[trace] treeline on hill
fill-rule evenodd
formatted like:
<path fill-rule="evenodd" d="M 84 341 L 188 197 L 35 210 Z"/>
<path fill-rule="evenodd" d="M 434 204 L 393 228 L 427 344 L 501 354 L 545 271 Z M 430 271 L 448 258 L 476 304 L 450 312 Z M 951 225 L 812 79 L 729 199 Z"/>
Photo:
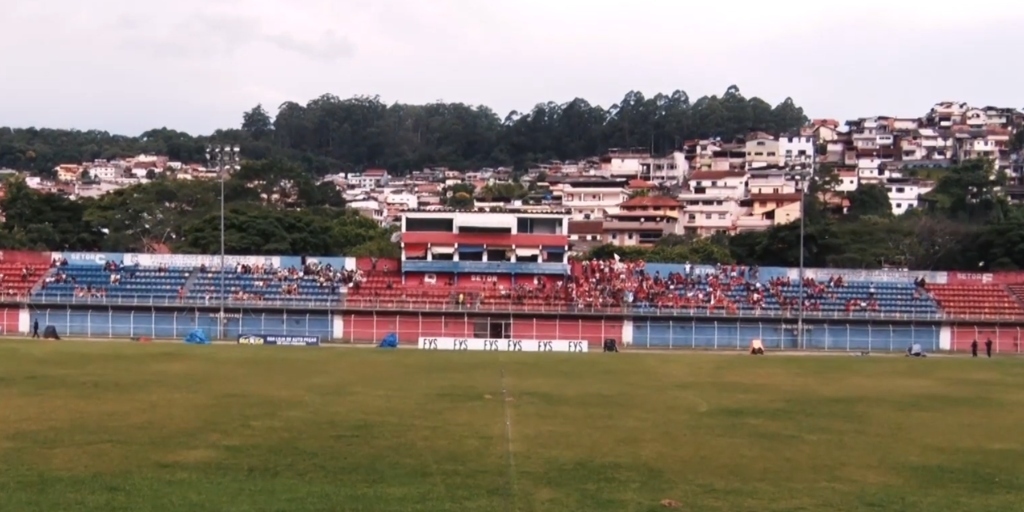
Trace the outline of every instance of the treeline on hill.
<path fill-rule="evenodd" d="M 0 227 L 0 248 L 71 251 L 147 252 L 161 245 L 181 253 L 216 254 L 220 252 L 220 181 L 177 180 L 169 177 L 117 190 L 100 197 L 73 201 L 61 195 L 41 193 L 30 188 L 20 179 L 10 180 L 0 205 L 6 219 Z M 229 254 L 337 255 L 397 257 L 400 251 L 390 240 L 391 232 L 380 227 L 371 219 L 345 207 L 338 190 L 332 183 L 318 183 L 299 167 L 280 160 L 247 163 L 225 183 L 225 247 Z"/>
<path fill-rule="evenodd" d="M 1024 207 L 1009 204 L 999 190 L 1005 183 L 994 177 L 987 161 L 971 161 L 945 172 L 920 209 L 894 217 L 884 188 L 865 184 L 848 196 L 851 204 L 848 214 L 838 214 L 817 198 L 835 186 L 835 174 L 825 168 L 808 197 L 806 205 L 805 265 L 815 267 L 876 268 L 891 266 L 922 270 L 991 270 L 1024 268 Z M 0 248 L 78 251 L 143 252 L 161 243 L 178 252 L 217 254 L 220 249 L 219 182 L 160 179 L 152 182 L 125 188 L 95 199 L 72 201 L 59 195 L 38 193 L 17 179 L 8 184 L 6 197 L 0 203 L 7 219 L 0 227 Z M 226 250 L 232 254 L 288 254 L 399 257 L 398 244 L 391 242 L 392 232 L 377 226 L 372 220 L 344 208 L 332 183 L 318 184 L 298 166 L 280 160 L 246 163 L 238 173 L 226 182 Z M 643 258 L 651 262 L 733 263 L 768 266 L 796 266 L 799 262 L 800 222 L 763 231 L 704 239 L 670 236 L 651 249 L 604 246 L 593 249 L 589 257 Z"/>
<path fill-rule="evenodd" d="M 673 150 L 685 139 L 716 136 L 730 138 L 755 130 L 779 133 L 796 130 L 807 122 L 803 110 L 788 98 L 774 107 L 760 98 L 745 98 L 734 85 L 721 96 L 702 97 L 693 102 L 683 90 L 649 97 L 631 91 L 619 102 L 606 109 L 578 98 L 566 103 L 540 103 L 528 112 L 512 112 L 503 118 L 485 106 L 438 102 L 424 105 L 384 104 L 378 96 L 343 99 L 327 94 L 301 105 L 292 101 L 280 105 L 274 116 L 260 104 L 243 114 L 241 129 L 222 129 L 209 136 L 196 136 L 164 128 L 148 131 L 135 138 L 98 131 L 0 128 L 0 167 L 49 173 L 56 165 L 138 155 L 142 153 L 168 155 L 172 160 L 193 163 L 204 161 L 204 147 L 209 142 L 241 144 L 244 159 L 284 158 L 317 175 L 375 167 L 385 168 L 396 174 L 423 167 L 442 166 L 463 170 L 489 166 L 514 166 L 521 169 L 530 164 L 554 159 L 567 160 L 595 156 L 610 148 L 641 147 L 659 153 Z"/>

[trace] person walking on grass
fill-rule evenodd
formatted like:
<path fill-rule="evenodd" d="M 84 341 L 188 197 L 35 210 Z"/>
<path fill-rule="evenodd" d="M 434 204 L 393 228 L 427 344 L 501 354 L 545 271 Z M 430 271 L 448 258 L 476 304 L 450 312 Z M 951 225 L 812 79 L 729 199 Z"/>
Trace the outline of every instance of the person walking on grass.
<path fill-rule="evenodd" d="M 971 349 L 971 353 L 974 358 L 978 357 L 978 347 L 979 345 L 977 339 L 974 339 L 970 345 Z"/>
<path fill-rule="evenodd" d="M 985 348 L 987 357 L 990 358 L 992 357 L 992 347 L 993 343 L 990 337 L 985 342 Z"/>
<path fill-rule="evenodd" d="M 32 338 L 35 339 L 39 338 L 39 324 L 38 319 L 35 319 L 32 326 Z"/>

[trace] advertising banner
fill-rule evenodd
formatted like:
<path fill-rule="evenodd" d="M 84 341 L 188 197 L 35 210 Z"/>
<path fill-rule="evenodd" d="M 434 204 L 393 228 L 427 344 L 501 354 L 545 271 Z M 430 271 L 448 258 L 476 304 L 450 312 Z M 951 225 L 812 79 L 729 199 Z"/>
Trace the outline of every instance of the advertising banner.
<path fill-rule="evenodd" d="M 972 272 L 960 272 L 954 271 L 948 273 L 948 284 L 968 285 L 989 284 L 999 284 L 1003 285 L 1018 284 L 1024 284 L 1024 272 L 1016 271 L 996 272 L 992 273 Z"/>
<path fill-rule="evenodd" d="M 203 265 L 214 270 L 220 267 L 221 259 L 220 255 L 169 254 L 155 254 L 133 253 L 124 255 L 124 264 L 129 265 L 138 265 L 148 267 L 163 265 L 170 267 L 187 268 L 194 268 Z M 280 257 L 272 256 L 249 256 L 228 255 L 224 256 L 225 266 L 230 268 L 240 264 L 249 265 L 259 265 L 280 267 Z"/>
<path fill-rule="evenodd" d="M 60 253 L 54 252 L 53 259 L 62 259 L 67 260 L 69 266 L 94 266 L 103 265 L 111 261 L 120 263 L 124 260 L 125 255 L 121 253 L 102 253 L 80 252 L 66 252 Z"/>
<path fill-rule="evenodd" d="M 588 344 L 586 340 L 502 339 L 463 338 L 439 337 L 419 337 L 418 342 L 418 348 L 428 350 L 484 351 L 513 352 L 559 352 L 582 353 L 588 352 Z"/>
<path fill-rule="evenodd" d="M 291 346 L 316 346 L 320 345 L 320 336 L 299 336 L 277 335 L 249 334 L 238 335 L 238 344 L 249 345 L 268 345 Z"/>
<path fill-rule="evenodd" d="M 923 276 L 928 283 L 937 284 L 946 283 L 947 277 L 945 272 L 910 271 L 875 269 L 805 269 L 804 275 L 822 282 L 834 276 L 842 276 L 845 281 L 870 282 L 904 282 L 909 283 Z M 799 275 L 799 269 L 790 269 L 790 276 L 794 278 Z"/>

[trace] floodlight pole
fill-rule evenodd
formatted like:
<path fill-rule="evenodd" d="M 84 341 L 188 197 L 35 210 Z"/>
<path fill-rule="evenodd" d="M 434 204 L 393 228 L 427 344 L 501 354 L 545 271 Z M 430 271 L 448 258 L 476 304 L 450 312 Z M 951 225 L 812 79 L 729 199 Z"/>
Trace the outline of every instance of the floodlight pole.
<path fill-rule="evenodd" d="M 799 305 L 798 303 L 797 345 L 800 350 L 804 349 L 804 287 L 805 265 L 804 259 L 805 241 L 805 209 L 806 185 L 807 181 L 802 181 L 800 196 L 800 208 L 801 214 L 800 218 L 799 269 Z"/>
<path fill-rule="evenodd" d="M 226 217 L 225 208 L 226 173 L 237 168 L 240 157 L 240 147 L 236 145 L 215 145 L 207 148 L 207 159 L 215 162 L 220 182 L 220 256 L 219 289 L 220 300 L 218 334 L 219 339 L 223 339 L 225 334 L 225 312 L 227 299 L 226 290 L 226 236 L 225 221 Z"/>
<path fill-rule="evenodd" d="M 799 249 L 798 294 L 797 341 L 797 348 L 801 350 L 805 349 L 804 323 L 805 311 L 804 283 L 805 275 L 805 230 L 806 196 L 809 190 L 809 184 L 815 179 L 816 169 L 816 148 L 812 148 L 810 170 L 802 170 L 798 172 L 791 172 L 789 178 L 796 182 L 800 192 L 800 216 Z"/>

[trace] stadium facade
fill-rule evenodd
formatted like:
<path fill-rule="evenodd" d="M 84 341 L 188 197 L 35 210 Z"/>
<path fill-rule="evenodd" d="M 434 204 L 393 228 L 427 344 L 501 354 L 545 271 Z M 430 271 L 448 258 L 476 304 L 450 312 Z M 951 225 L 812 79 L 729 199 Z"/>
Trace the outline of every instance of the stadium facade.
<path fill-rule="evenodd" d="M 610 337 L 626 345 L 657 348 L 745 349 L 755 337 L 770 349 L 815 349 L 861 351 L 901 351 L 914 342 L 930 350 L 967 351 L 972 340 L 992 339 L 996 352 L 1021 352 L 1021 331 L 1024 326 L 1024 272 L 982 273 L 831 269 L 806 269 L 802 287 L 799 269 L 570 261 L 566 215 L 545 213 L 477 213 L 433 211 L 408 213 L 403 220 L 401 261 L 343 257 L 227 256 L 221 270 L 221 256 L 3 251 L 0 255 L 3 288 L 0 327 L 8 335 L 29 334 L 34 322 L 54 326 L 61 335 L 97 338 L 182 338 L 198 327 L 214 338 L 234 340 L 244 336 L 300 336 L 330 342 L 375 342 L 394 331 L 402 344 L 415 344 L 420 337 L 583 340 L 594 348 Z M 800 297 L 804 297 L 803 336 L 799 336 Z"/>

